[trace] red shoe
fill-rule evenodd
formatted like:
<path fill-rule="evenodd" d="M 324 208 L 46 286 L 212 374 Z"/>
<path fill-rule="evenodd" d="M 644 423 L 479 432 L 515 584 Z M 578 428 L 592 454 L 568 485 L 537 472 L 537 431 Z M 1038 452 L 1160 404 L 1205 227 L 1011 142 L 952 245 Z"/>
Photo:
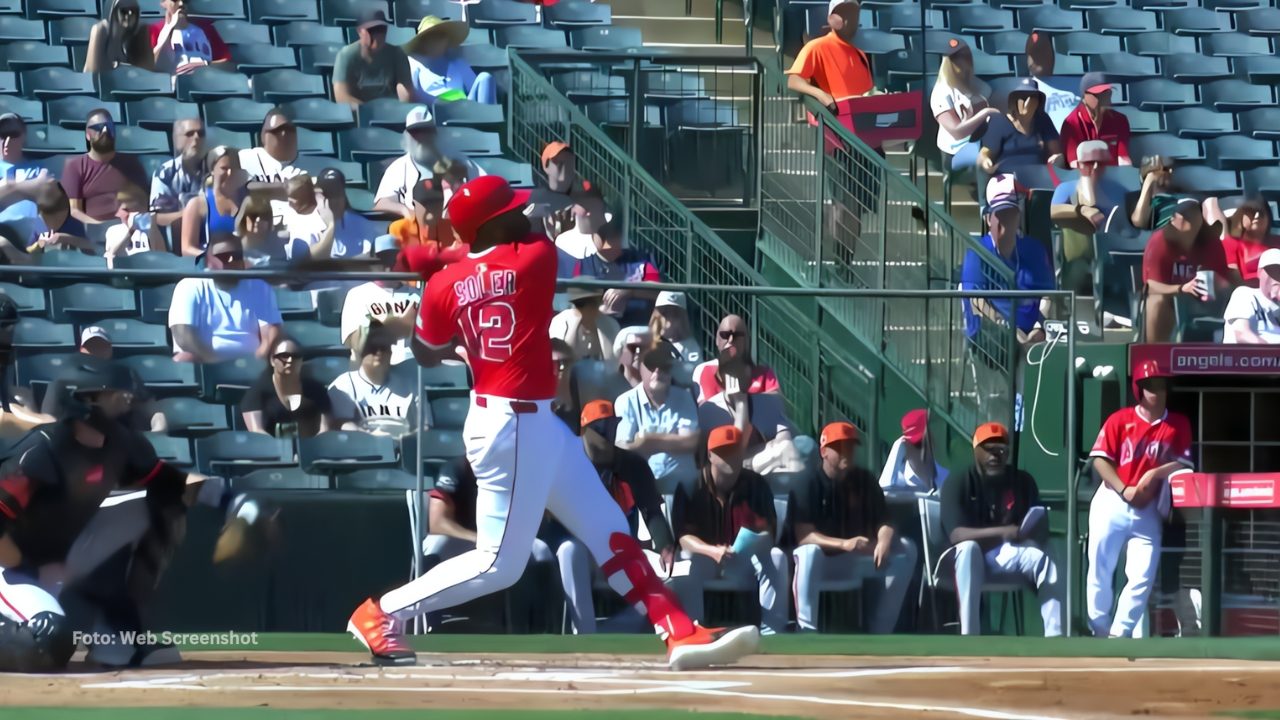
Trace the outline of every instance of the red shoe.
<path fill-rule="evenodd" d="M 694 632 L 681 640 L 667 637 L 669 667 L 673 670 L 685 670 L 732 664 L 745 656 L 756 652 L 759 642 L 759 630 L 755 625 L 736 628 L 705 628 L 696 624 Z"/>
<path fill-rule="evenodd" d="M 398 623 L 395 618 L 383 611 L 371 597 L 358 607 L 349 620 L 347 630 L 371 652 L 375 665 L 416 665 L 416 655 L 398 629 Z"/>

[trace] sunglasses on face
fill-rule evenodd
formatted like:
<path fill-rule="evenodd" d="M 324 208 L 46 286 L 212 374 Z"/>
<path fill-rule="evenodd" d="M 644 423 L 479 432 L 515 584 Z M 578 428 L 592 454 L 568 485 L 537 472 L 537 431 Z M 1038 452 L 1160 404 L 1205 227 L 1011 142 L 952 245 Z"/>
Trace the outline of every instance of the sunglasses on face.
<path fill-rule="evenodd" d="M 747 337 L 745 331 L 719 331 L 718 335 L 721 340 L 733 340 Z"/>
<path fill-rule="evenodd" d="M 114 123 L 109 121 L 107 122 L 95 123 L 87 125 L 87 129 L 91 132 L 96 134 L 109 133 L 114 133 Z"/>
<path fill-rule="evenodd" d="M 224 264 L 229 263 L 238 262 L 243 260 L 243 253 L 238 251 L 221 253 L 215 254 L 212 256 Z"/>
<path fill-rule="evenodd" d="M 296 361 L 301 356 L 297 353 L 287 352 L 282 352 L 274 355 L 273 358 L 283 363 Z"/>

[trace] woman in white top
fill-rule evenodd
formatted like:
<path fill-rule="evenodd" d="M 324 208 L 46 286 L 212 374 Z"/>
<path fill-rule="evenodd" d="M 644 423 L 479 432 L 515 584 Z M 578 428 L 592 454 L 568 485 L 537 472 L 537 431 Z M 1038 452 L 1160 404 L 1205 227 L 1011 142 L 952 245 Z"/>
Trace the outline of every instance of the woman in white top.
<path fill-rule="evenodd" d="M 901 423 L 903 434 L 893 444 L 879 480 L 880 487 L 890 492 L 935 494 L 939 492 L 949 472 L 935 461 L 928 431 L 928 411 L 923 409 L 916 409 L 904 414 Z"/>
<path fill-rule="evenodd" d="M 987 83 L 973 76 L 973 60 L 970 48 L 962 41 L 954 38 L 948 41 L 947 51 L 942 59 L 937 80 L 931 94 L 930 107 L 938 123 L 937 146 L 949 159 L 949 167 L 953 171 L 971 168 L 975 165 L 980 147 L 977 141 L 990 118 L 998 115 L 999 111 L 989 106 L 988 101 L 991 90 Z"/>

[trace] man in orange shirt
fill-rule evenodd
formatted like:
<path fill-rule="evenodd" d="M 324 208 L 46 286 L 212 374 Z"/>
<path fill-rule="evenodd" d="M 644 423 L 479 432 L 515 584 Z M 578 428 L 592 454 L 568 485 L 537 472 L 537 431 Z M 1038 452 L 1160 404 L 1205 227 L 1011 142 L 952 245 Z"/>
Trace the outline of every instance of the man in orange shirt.
<path fill-rule="evenodd" d="M 811 96 L 834 113 L 837 102 L 866 94 L 874 88 L 869 60 L 866 55 L 852 44 L 859 27 L 860 3 L 856 0 L 830 0 L 828 23 L 832 32 L 809 41 L 801 50 L 788 74 L 788 88 L 798 93 Z"/>

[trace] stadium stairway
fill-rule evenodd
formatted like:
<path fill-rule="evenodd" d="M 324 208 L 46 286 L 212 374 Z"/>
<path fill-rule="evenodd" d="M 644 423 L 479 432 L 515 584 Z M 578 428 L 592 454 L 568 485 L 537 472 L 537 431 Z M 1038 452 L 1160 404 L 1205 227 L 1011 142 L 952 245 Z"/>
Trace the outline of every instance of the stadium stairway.
<path fill-rule="evenodd" d="M 616 26 L 638 28 L 643 32 L 646 47 L 665 48 L 686 51 L 709 48 L 721 52 L 742 52 L 745 48 L 745 27 L 742 2 L 723 2 L 723 35 L 717 43 L 715 17 L 717 0 L 610 0 L 613 10 L 613 22 Z M 756 27 L 753 44 L 760 49 L 772 47 L 772 35 Z"/>

